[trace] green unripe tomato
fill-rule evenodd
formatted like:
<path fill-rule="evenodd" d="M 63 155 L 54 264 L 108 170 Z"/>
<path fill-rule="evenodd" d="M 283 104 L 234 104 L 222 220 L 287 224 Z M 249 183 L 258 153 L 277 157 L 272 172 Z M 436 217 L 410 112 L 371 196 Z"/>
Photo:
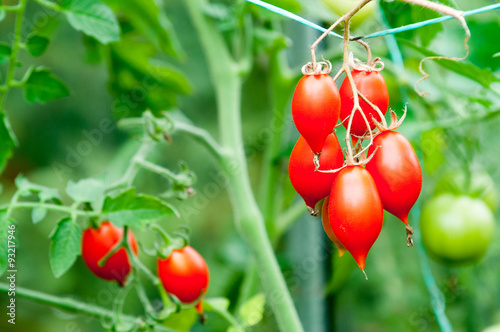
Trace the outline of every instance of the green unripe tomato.
<path fill-rule="evenodd" d="M 340 16 L 344 15 L 351 10 L 358 4 L 359 4 L 359 0 L 322 0 L 333 12 Z M 351 20 L 351 22 L 354 27 L 358 26 L 366 20 L 375 17 L 375 10 L 377 6 L 377 1 L 372 1 L 364 6 L 359 12 L 355 14 Z"/>
<path fill-rule="evenodd" d="M 445 174 L 439 181 L 436 187 L 435 194 L 446 193 L 452 193 L 456 195 L 466 195 L 474 198 L 478 198 L 482 200 L 490 207 L 494 213 L 498 207 L 499 200 L 499 196 L 493 180 L 486 172 L 476 172 L 471 175 L 469 188 L 466 188 L 466 177 L 464 173 L 456 171 Z"/>
<path fill-rule="evenodd" d="M 484 255 L 493 238 L 495 222 L 493 214 L 484 201 L 466 196 L 457 196 L 447 193 L 438 196 L 432 199 L 424 206 L 421 216 L 421 234 L 424 245 L 429 255 L 437 261 L 444 264 L 453 266 L 477 263 Z"/>

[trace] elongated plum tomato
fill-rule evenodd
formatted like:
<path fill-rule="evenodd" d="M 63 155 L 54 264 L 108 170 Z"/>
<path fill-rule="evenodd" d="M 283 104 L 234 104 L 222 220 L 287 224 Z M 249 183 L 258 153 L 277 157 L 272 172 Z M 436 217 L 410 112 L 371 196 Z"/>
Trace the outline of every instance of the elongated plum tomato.
<path fill-rule="evenodd" d="M 180 249 L 173 250 L 170 256 L 165 259 L 158 258 L 157 263 L 157 270 L 158 276 L 167 292 L 176 296 L 182 303 L 191 303 L 205 295 L 209 282 L 209 272 L 207 264 L 201 255 L 194 249 L 190 246 L 186 246 Z M 201 299 L 195 308 L 202 314 Z"/>
<path fill-rule="evenodd" d="M 360 93 L 368 99 L 372 103 L 378 107 L 383 114 L 386 113 L 389 103 L 389 97 L 387 87 L 383 77 L 378 71 L 364 71 L 352 70 L 352 74 L 355 85 Z M 340 88 L 340 96 L 341 102 L 340 119 L 347 130 L 349 120 L 345 120 L 351 113 L 354 106 L 354 99 L 350 83 L 346 76 Z M 351 128 L 351 134 L 362 136 L 368 129 L 362 115 L 357 111 L 353 118 Z M 376 111 L 360 97 L 359 102 L 360 107 L 368 120 L 372 130 L 375 126 L 372 120 L 372 114 L 378 122 L 382 120 Z"/>
<path fill-rule="evenodd" d="M 90 270 L 97 276 L 106 280 L 116 280 L 120 285 L 124 284 L 127 276 L 131 269 L 127 253 L 125 248 L 121 248 L 110 257 L 102 267 L 97 263 L 108 254 L 121 240 L 123 236 L 123 229 L 115 226 L 110 221 L 106 221 L 100 224 L 99 229 L 89 228 L 83 231 L 82 242 L 82 256 L 85 263 Z M 133 252 L 137 255 L 138 251 L 137 242 L 133 233 L 130 230 L 127 232 L 128 242 Z"/>
<path fill-rule="evenodd" d="M 347 250 L 346 249 L 340 242 L 333 231 L 331 226 L 330 223 L 328 215 L 328 207 L 329 197 L 326 197 L 323 202 L 321 217 L 322 215 L 322 222 L 325 232 L 332 242 L 334 243 L 338 250 L 339 257 L 343 256 Z"/>
<path fill-rule="evenodd" d="M 422 187 L 422 171 L 416 155 L 409 141 L 400 133 L 393 131 L 385 131 L 376 136 L 373 144 L 369 149 L 369 154 L 371 154 L 377 149 L 372 159 L 367 163 L 366 168 L 373 178 L 376 184 L 384 209 L 397 217 L 404 223 L 408 225 L 408 214 L 418 198 Z"/>
<path fill-rule="evenodd" d="M 340 104 L 340 99 L 338 90 L 332 78 L 327 74 L 319 75 L 307 75 L 301 78 L 296 87 L 292 101 L 292 113 L 295 125 L 310 147 L 315 154 L 320 153 L 327 137 L 333 130 L 339 118 Z"/>
<path fill-rule="evenodd" d="M 315 207 L 318 202 L 329 194 L 333 180 L 337 173 L 324 173 L 315 171 L 315 166 L 313 160 L 314 155 L 304 138 L 301 135 L 295 145 L 290 156 L 289 165 L 289 176 L 292 184 L 295 189 L 304 200 L 311 214 L 316 215 Z M 326 170 L 340 168 L 343 163 L 343 154 L 337 138 L 335 134 L 331 133 L 326 140 L 319 161 L 321 169 Z"/>
<path fill-rule="evenodd" d="M 375 183 L 368 171 L 360 166 L 348 166 L 340 171 L 333 183 L 329 199 L 328 213 L 331 226 L 332 229 L 338 239 L 354 258 L 361 270 L 364 270 L 367 254 L 381 232 L 383 221 L 383 213 L 382 204 L 377 191 Z"/>

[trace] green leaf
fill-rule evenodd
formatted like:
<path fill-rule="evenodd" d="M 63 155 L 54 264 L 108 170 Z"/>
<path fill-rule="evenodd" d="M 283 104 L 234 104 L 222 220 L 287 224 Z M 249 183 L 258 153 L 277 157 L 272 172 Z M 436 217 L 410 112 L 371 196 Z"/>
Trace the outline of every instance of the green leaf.
<path fill-rule="evenodd" d="M 32 220 L 34 224 L 36 224 L 42 220 L 44 219 L 47 214 L 47 209 L 45 208 L 40 207 L 36 207 L 32 209 Z"/>
<path fill-rule="evenodd" d="M 162 325 L 168 328 L 174 329 L 176 331 L 181 331 L 186 332 L 191 331 L 192 326 L 197 322 L 198 318 L 198 314 L 195 308 L 193 306 L 192 308 L 184 309 L 179 312 L 175 312 L 170 314 L 162 323 Z"/>
<path fill-rule="evenodd" d="M 105 189 L 103 183 L 97 180 L 93 179 L 83 179 L 76 183 L 69 181 L 66 190 L 67 194 L 75 201 L 80 202 L 92 202 L 97 200 L 103 197 Z"/>
<path fill-rule="evenodd" d="M 178 212 L 168 205 L 155 197 L 144 195 L 135 195 L 135 189 L 130 189 L 115 197 L 106 197 L 104 202 L 102 211 L 116 226 L 121 227 L 126 226 L 124 225 L 139 227 L 143 226 L 153 221 L 172 216 L 178 216 Z"/>
<path fill-rule="evenodd" d="M 6 217 L 6 209 L 0 211 L 0 277 L 8 268 L 8 263 L 9 235 L 12 235 L 15 237 L 9 241 L 17 243 L 16 237 L 16 233 L 10 229 L 11 225 L 15 225 L 15 221 Z M 9 230 L 11 233 L 9 234 Z"/>
<path fill-rule="evenodd" d="M 420 145 L 422 148 L 424 162 L 424 166 L 426 173 L 431 174 L 438 170 L 439 167 L 446 162 L 443 151 L 446 149 L 446 142 L 445 135 L 443 129 L 439 128 L 436 128 L 423 133 L 421 134 L 422 140 Z"/>
<path fill-rule="evenodd" d="M 268 3 L 278 7 L 284 9 L 293 13 L 297 13 L 302 9 L 301 6 L 300 2 L 296 0 L 267 0 Z"/>
<path fill-rule="evenodd" d="M 30 103 L 45 103 L 68 96 L 70 93 L 67 87 L 60 79 L 55 77 L 48 69 L 41 67 L 29 70 L 27 74 L 27 79 L 24 85 L 26 100 Z"/>
<path fill-rule="evenodd" d="M 278 31 L 274 30 L 265 29 L 260 27 L 254 27 L 254 34 L 255 44 L 254 46 L 257 50 L 257 52 L 261 52 L 262 50 L 270 52 L 275 52 L 282 49 L 287 47 L 291 43 L 289 39 L 285 35 Z"/>
<path fill-rule="evenodd" d="M 0 174 L 5 167 L 7 162 L 12 155 L 14 147 L 16 146 L 15 137 L 11 130 L 10 125 L 4 113 L 1 113 L 0 116 Z"/>
<path fill-rule="evenodd" d="M 491 83 L 498 82 L 500 81 L 500 78 L 497 78 L 490 69 L 484 68 L 479 68 L 473 64 L 453 61 L 443 59 L 434 61 L 436 63 L 447 69 L 452 71 L 458 74 L 468 78 L 478 83 L 484 87 L 489 88 Z M 422 47 L 416 45 L 406 40 L 398 39 L 398 42 L 419 52 L 425 56 L 439 56 L 439 55 Z"/>
<path fill-rule="evenodd" d="M 232 324 L 231 328 L 227 331 L 240 332 L 244 332 L 244 328 L 240 326 L 239 322 L 234 318 L 228 310 L 230 302 L 227 298 L 221 298 L 215 298 L 205 299 L 203 302 L 203 308 L 208 312 L 212 311 L 217 313 L 221 316 L 226 320 Z"/>
<path fill-rule="evenodd" d="M 104 44 L 111 42 L 117 42 L 120 38 L 120 28 L 116 17 L 111 9 L 101 1 L 97 0 L 68 0 L 63 2 L 61 7 L 71 25 L 75 29 L 95 38 Z"/>
<path fill-rule="evenodd" d="M 115 10 L 120 12 L 129 19 L 133 26 L 138 29 L 141 33 L 159 49 L 170 56 L 178 57 L 182 52 L 181 45 L 177 38 L 172 24 L 167 17 L 158 7 L 154 0 L 106 0 L 104 1 Z"/>
<path fill-rule="evenodd" d="M 46 50 L 49 44 L 50 40 L 46 37 L 41 35 L 35 34 L 30 34 L 27 39 L 26 44 L 26 46 L 28 50 L 31 55 L 37 57 L 42 55 Z"/>
<path fill-rule="evenodd" d="M 5 63 L 9 60 L 12 50 L 10 45 L 4 43 L 0 43 L 0 65 Z"/>
<path fill-rule="evenodd" d="M 0 22 L 3 21 L 6 15 L 6 13 L 4 9 L 0 8 Z"/>
<path fill-rule="evenodd" d="M 52 271 L 55 277 L 58 278 L 71 268 L 80 253 L 81 239 L 82 231 L 78 225 L 69 218 L 63 218 L 58 224 L 51 237 L 50 252 L 50 263 Z"/>
<path fill-rule="evenodd" d="M 422 27 L 417 30 L 418 35 L 422 44 L 422 46 L 427 47 L 438 33 L 442 31 L 443 27 L 441 23 L 437 23 L 439 24 L 434 24 Z M 414 6 L 411 12 L 411 17 L 414 22 L 420 22 L 435 18 L 441 16 L 436 12 L 426 8 Z"/>
<path fill-rule="evenodd" d="M 239 312 L 243 324 L 247 327 L 254 326 L 258 324 L 262 320 L 264 311 L 265 299 L 265 295 L 262 293 L 260 293 L 255 295 L 244 303 L 240 309 Z"/>
<path fill-rule="evenodd" d="M 41 202 L 45 202 L 51 200 L 55 200 L 60 205 L 61 198 L 57 189 L 51 188 L 36 184 L 32 183 L 21 174 L 16 177 L 15 182 L 16 186 L 20 192 L 21 192 L 26 196 L 28 196 L 32 193 L 37 193 Z"/>
<path fill-rule="evenodd" d="M 149 43 L 141 42 L 131 36 L 125 36 L 121 42 L 111 46 L 111 64 L 109 72 L 110 76 L 111 90 L 115 96 L 116 100 L 113 104 L 115 114 L 118 118 L 135 116 L 140 116 L 146 109 L 150 109 L 157 116 L 162 111 L 174 108 L 177 104 L 177 95 L 190 92 L 190 87 L 184 75 L 170 65 L 162 61 L 150 58 L 157 52 L 155 47 Z"/>

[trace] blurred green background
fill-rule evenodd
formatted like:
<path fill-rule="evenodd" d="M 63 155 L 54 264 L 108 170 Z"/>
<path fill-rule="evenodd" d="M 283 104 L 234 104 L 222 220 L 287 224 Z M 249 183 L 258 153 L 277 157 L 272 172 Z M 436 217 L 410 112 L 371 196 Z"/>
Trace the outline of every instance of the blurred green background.
<path fill-rule="evenodd" d="M 367 282 L 349 254 L 340 259 L 324 233 L 319 219 L 303 214 L 277 244 L 277 255 L 306 331 L 439 331 L 422 271 L 422 261 L 417 247 L 406 249 L 403 224 L 387 212 L 382 233 L 370 252 L 366 266 Z M 404 61 L 404 68 L 394 62 L 395 51 L 386 37 L 369 40 L 373 53 L 385 63 L 384 76 L 389 87 L 390 107 L 400 113 L 407 102 L 409 115 L 400 130 L 413 144 L 423 164 L 424 186 L 418 203 L 409 219 L 418 233 L 419 210 L 440 188 L 437 182 L 449 172 L 476 175 L 488 173 L 495 191 L 499 187 L 500 119 L 500 83 L 493 83 L 490 88 L 480 85 L 475 70 L 469 78 L 429 60 L 425 67 L 433 76 L 419 86 L 432 95 L 423 99 L 413 91 L 413 84 L 419 78 L 418 61 L 425 56 L 407 42 L 441 54 L 455 56 L 463 54 L 463 32 L 455 21 L 447 22 L 395 35 Z M 7 201 L 13 193 L 13 180 L 20 172 L 35 182 L 63 190 L 67 181 L 109 173 L 122 173 L 138 143 L 116 128 L 74 166 L 59 172 L 55 163 L 66 165 L 69 151 L 88 138 L 83 133 L 97 128 L 103 119 L 118 120 L 112 106 L 116 99 L 106 53 L 93 48 L 91 40 L 70 28 L 64 19 L 52 16 L 42 30 L 50 35 L 51 43 L 46 54 L 34 60 L 24 53 L 20 62 L 48 66 L 66 82 L 71 91 L 70 97 L 43 106 L 26 104 L 20 91 L 13 90 L 7 102 L 7 113 L 20 143 L 2 176 L 3 201 Z M 190 225 L 191 244 L 206 258 L 212 278 L 207 297 L 226 296 L 234 306 L 251 259 L 247 249 L 234 227 L 229 199 L 215 164 L 207 152 L 191 140 L 175 135 L 172 144 L 162 143 L 155 151 L 155 162 L 179 171 L 179 160 L 184 161 L 197 174 L 196 196 L 184 201 L 171 200 L 183 215 L 163 224 L 171 232 L 181 225 Z M 268 55 L 276 44 L 285 43 L 285 53 L 291 68 L 300 76 L 300 67 L 309 60 L 309 45 L 319 36 L 319 32 L 251 5 L 228 1 L 214 1 L 206 11 L 220 26 L 228 41 L 236 48 L 232 33 L 231 14 L 241 11 L 254 22 L 252 69 L 245 81 L 243 91 L 243 131 L 252 182 L 257 193 L 263 152 L 268 142 L 266 129 L 273 106 Z M 98 279 L 89 272 L 80 258 L 71 270 L 59 279 L 54 278 L 50 270 L 48 254 L 50 232 L 58 220 L 54 212 L 36 226 L 31 223 L 29 212 L 15 212 L 18 220 L 17 285 L 109 307 L 119 286 Z M 500 243 L 494 240 L 484 258 L 473 266 L 449 267 L 430 261 L 430 267 L 447 307 L 446 312 L 455 331 L 481 331 L 500 322 Z M 172 64 L 188 79 L 189 93 L 179 95 L 177 108 L 195 123 L 218 136 L 215 100 L 209 73 L 197 35 L 182 1 L 165 0 L 161 7 L 171 20 L 185 55 L 180 61 L 159 53 L 154 55 Z M 99 321 L 85 316 L 66 312 L 17 297 L 17 318 L 15 327 L 8 325 L 4 316 L 0 321 L 1 331 L 99 331 Z M 470 55 L 466 62 L 500 77 L 499 43 L 500 17 L 498 10 L 466 18 L 471 30 Z M 373 7 L 366 19 L 355 26 L 352 35 L 360 35 L 427 19 L 435 16 L 427 11 L 396 2 L 383 1 Z M 270 2 L 326 26 L 339 16 L 322 2 L 275 0 Z M 298 136 L 287 111 L 286 139 L 279 160 L 274 161 L 286 180 L 287 158 Z M 147 172 L 141 172 L 136 182 L 139 191 L 154 194 L 164 191 L 167 182 Z M 341 65 L 341 40 L 329 38 L 317 53 L 331 60 L 336 71 Z M 228 326 L 217 314 L 209 313 L 207 325 L 196 324 L 192 331 L 224 331 Z M 263 321 L 250 330 L 256 331 L 277 331 L 276 324 L 267 306 Z M 491 0 L 442 2 L 467 10 L 495 3 Z M 10 14 L 0 24 L 1 40 L 7 42 L 14 23 Z M 140 312 L 139 301 L 131 295 L 125 308 L 129 313 Z M 300 199 L 285 180 L 285 199 L 288 203 Z M 28 6 L 28 17 L 35 18 L 41 7 L 33 3 Z M 364 50 L 353 43 L 354 54 L 364 60 Z M 154 268 L 154 260 L 143 255 L 146 264 Z M 149 234 L 135 234 L 146 243 Z M 6 294 L 0 294 L 0 304 L 5 305 Z M 337 137 L 343 137 L 345 130 L 338 128 Z M 105 60 L 94 61 L 99 52 Z M 150 288 L 151 299 L 158 297 Z M 381 18 L 380 7 L 388 22 Z"/>

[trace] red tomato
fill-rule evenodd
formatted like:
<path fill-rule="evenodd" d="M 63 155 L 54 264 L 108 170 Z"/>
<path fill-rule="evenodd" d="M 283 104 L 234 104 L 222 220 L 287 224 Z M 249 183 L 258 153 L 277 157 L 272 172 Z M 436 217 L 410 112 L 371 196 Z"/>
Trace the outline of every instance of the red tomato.
<path fill-rule="evenodd" d="M 386 113 L 389 103 L 389 97 L 387 87 L 383 77 L 378 71 L 364 71 L 352 70 L 352 75 L 356 86 L 359 92 L 365 96 L 369 101 L 378 107 L 383 114 Z M 340 87 L 340 94 L 341 104 L 340 117 L 343 122 L 344 127 L 348 128 L 349 119 L 345 120 L 351 113 L 354 106 L 354 100 L 352 90 L 347 76 Z M 368 130 L 365 122 L 358 110 L 353 117 L 351 128 L 351 134 L 362 136 Z M 370 124 L 370 130 L 375 127 L 371 117 L 372 113 L 377 121 L 382 121 L 377 112 L 367 103 L 359 97 L 359 103 L 362 110 Z"/>
<path fill-rule="evenodd" d="M 340 104 L 340 99 L 338 90 L 332 78 L 327 74 L 319 75 L 306 75 L 298 82 L 293 96 L 292 105 L 292 113 L 295 124 L 299 132 L 307 142 L 314 153 L 316 154 L 320 153 L 327 137 L 333 130 L 339 118 Z"/>
<path fill-rule="evenodd" d="M 82 243 L 82 256 L 85 263 L 90 270 L 97 276 L 106 280 L 116 280 L 120 285 L 124 284 L 127 276 L 130 272 L 131 268 L 126 250 L 123 247 L 113 254 L 106 262 L 104 266 L 98 266 L 98 262 L 109 253 L 112 248 L 121 241 L 123 234 L 123 229 L 115 226 L 110 221 L 106 221 L 100 224 L 99 229 L 89 228 L 83 232 Z M 128 238 L 128 242 L 133 252 L 137 255 L 138 251 L 137 242 L 133 233 L 129 230 L 127 233 Z"/>
<path fill-rule="evenodd" d="M 209 283 L 209 272 L 208 267 L 204 259 L 196 250 L 189 246 L 185 246 L 184 248 L 173 250 L 170 256 L 165 259 L 158 258 L 157 263 L 157 273 L 166 291 L 176 296 L 182 303 L 190 303 L 198 299 L 205 294 Z M 197 309 L 200 313 L 202 311 L 201 302 L 197 304 Z"/>
<path fill-rule="evenodd" d="M 409 141 L 400 133 L 393 131 L 385 131 L 376 136 L 373 145 L 368 149 L 370 155 L 378 148 L 373 157 L 366 166 L 366 168 L 373 178 L 376 184 L 384 209 L 391 213 L 400 219 L 403 223 L 408 224 L 408 214 L 418 198 L 422 187 L 422 173 L 418 159 Z"/>
<path fill-rule="evenodd" d="M 348 166 L 340 171 L 333 183 L 329 200 L 328 214 L 332 230 L 338 239 L 354 258 L 361 270 L 364 270 L 365 262 L 368 252 L 381 232 L 383 220 L 383 213 L 382 204 L 374 181 L 366 169 L 360 166 Z"/>
<path fill-rule="evenodd" d="M 315 170 L 315 166 L 313 160 L 314 155 L 304 138 L 300 136 L 292 151 L 289 162 L 289 174 L 292 185 L 299 194 L 304 200 L 312 215 L 317 202 L 329 195 L 333 180 L 337 173 L 322 173 Z M 340 168 L 343 164 L 343 154 L 336 135 L 333 133 L 328 136 L 319 159 L 320 165 L 322 170 L 326 170 Z"/>
<path fill-rule="evenodd" d="M 325 232 L 332 242 L 334 243 L 338 250 L 339 257 L 341 257 L 345 254 L 346 250 L 346 249 L 340 242 L 333 231 L 331 226 L 330 223 L 328 215 L 328 207 L 329 197 L 326 197 L 324 201 L 323 200 L 322 213 L 322 222 Z"/>

